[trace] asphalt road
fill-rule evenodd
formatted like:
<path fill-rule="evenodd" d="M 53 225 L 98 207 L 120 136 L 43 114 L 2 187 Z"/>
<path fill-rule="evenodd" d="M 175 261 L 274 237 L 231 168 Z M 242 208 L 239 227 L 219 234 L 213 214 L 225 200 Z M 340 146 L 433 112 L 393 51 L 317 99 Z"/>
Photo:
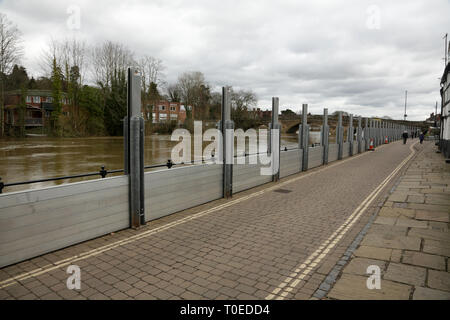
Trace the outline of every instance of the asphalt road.
<path fill-rule="evenodd" d="M 367 222 L 379 200 L 392 184 L 388 184 L 371 205 L 330 248 L 330 237 L 338 231 L 343 231 L 342 225 L 362 203 L 411 152 L 410 146 L 416 139 L 406 145 L 396 142 L 359 155 L 283 179 L 277 184 L 270 184 L 235 195 L 232 201 L 220 200 L 161 219 L 139 230 L 126 230 L 5 268 L 0 269 L 0 299 L 12 298 L 17 299 L 127 299 L 265 299 L 269 298 L 302 299 L 310 298 L 351 242 Z M 68 290 L 66 284 L 68 263 L 54 265 L 55 261 L 66 257 L 71 264 L 78 265 L 81 270 L 81 290 Z M 73 256 L 90 250 L 90 254 L 80 259 Z M 314 258 L 321 257 L 320 261 L 308 261 L 312 254 Z M 100 250 L 104 245 L 112 245 L 108 250 Z M 17 281 L 11 281 L 11 276 L 21 276 Z M 283 194 L 275 191 L 280 188 L 288 191 Z M 305 275 L 300 277 L 307 266 L 310 271 Z"/>

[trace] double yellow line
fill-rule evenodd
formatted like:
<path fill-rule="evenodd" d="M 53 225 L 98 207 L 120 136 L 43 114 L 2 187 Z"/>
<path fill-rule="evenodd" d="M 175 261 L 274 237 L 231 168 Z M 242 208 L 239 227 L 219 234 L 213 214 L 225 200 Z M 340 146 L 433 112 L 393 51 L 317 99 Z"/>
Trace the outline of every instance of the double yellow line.
<path fill-rule="evenodd" d="M 266 300 L 270 300 L 274 299 L 278 300 L 282 300 L 287 297 L 288 294 L 294 290 L 297 286 L 322 260 L 330 251 L 342 238 L 366 210 L 372 202 L 389 182 L 414 155 L 416 151 L 412 148 L 417 142 L 410 146 L 411 154 L 400 163 L 388 177 L 366 198 L 334 233 L 322 243 L 316 251 L 315 251 L 302 263 L 276 288 L 266 298 Z"/>

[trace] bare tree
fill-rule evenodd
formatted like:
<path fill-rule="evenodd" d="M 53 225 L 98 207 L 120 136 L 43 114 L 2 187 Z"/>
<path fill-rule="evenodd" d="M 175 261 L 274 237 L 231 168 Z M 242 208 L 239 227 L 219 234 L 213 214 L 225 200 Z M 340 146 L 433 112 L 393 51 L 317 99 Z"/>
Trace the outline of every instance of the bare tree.
<path fill-rule="evenodd" d="M 14 65 L 18 63 L 23 53 L 21 43 L 21 34 L 17 26 L 10 21 L 4 13 L 0 13 L 0 73 L 5 74 L 9 74 Z"/>
<path fill-rule="evenodd" d="M 257 102 L 257 98 L 255 94 L 250 90 L 249 91 L 245 90 L 240 90 L 236 91 L 231 88 L 231 101 L 232 107 L 231 114 L 232 118 L 235 123 L 237 128 L 241 128 L 246 129 L 252 126 L 250 109 L 256 106 Z"/>
<path fill-rule="evenodd" d="M 53 61 L 55 60 L 57 65 L 61 68 L 64 79 L 69 79 L 70 77 L 71 68 L 76 67 L 79 75 L 77 82 L 81 85 L 85 79 L 87 68 L 87 48 L 84 41 L 80 41 L 75 38 L 70 39 L 58 40 L 52 39 L 49 41 L 48 46 L 42 53 L 40 65 L 45 76 L 50 77 L 53 67 Z"/>
<path fill-rule="evenodd" d="M 151 83 L 154 83 L 158 85 L 162 84 L 163 73 L 161 72 L 164 70 L 164 66 L 161 60 L 151 56 L 146 55 L 140 58 L 138 64 L 141 73 L 142 79 L 142 90 L 147 94 Z"/>
<path fill-rule="evenodd" d="M 137 64 L 134 59 L 134 53 L 122 44 L 107 41 L 93 48 L 92 53 L 92 69 L 95 83 L 103 87 L 109 87 L 113 78 L 115 77 L 115 74 L 126 71 L 127 67 L 136 66 Z"/>
<path fill-rule="evenodd" d="M 231 100 L 232 106 L 234 109 L 243 110 L 247 110 L 252 107 L 255 107 L 257 103 L 257 98 L 255 94 L 250 90 L 246 91 L 247 90 L 241 90 L 235 91 L 231 88 Z"/>
<path fill-rule="evenodd" d="M 167 98 L 172 102 L 181 102 L 181 93 L 180 89 L 177 84 L 171 84 L 166 87 Z"/>
<path fill-rule="evenodd" d="M 16 63 L 18 63 L 22 55 L 21 34 L 17 26 L 10 21 L 4 13 L 0 13 L 0 70 L 1 92 L 0 126 L 0 135 L 4 136 L 4 85 L 5 77 L 11 70 Z"/>
<path fill-rule="evenodd" d="M 198 94 L 199 88 L 203 85 L 205 85 L 205 79 L 203 73 L 195 71 L 196 72 L 186 72 L 179 76 L 177 86 L 180 92 L 181 99 L 187 106 L 195 104 Z"/>

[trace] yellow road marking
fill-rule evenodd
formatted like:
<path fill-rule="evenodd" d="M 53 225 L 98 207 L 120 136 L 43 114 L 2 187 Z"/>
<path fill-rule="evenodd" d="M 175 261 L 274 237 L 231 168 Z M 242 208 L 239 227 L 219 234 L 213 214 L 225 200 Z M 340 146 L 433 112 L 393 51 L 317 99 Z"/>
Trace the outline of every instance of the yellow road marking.
<path fill-rule="evenodd" d="M 386 178 L 369 196 L 365 198 L 361 204 L 356 209 L 336 231 L 320 245 L 318 249 L 311 254 L 305 261 L 276 288 L 266 298 L 267 301 L 275 298 L 278 300 L 284 299 L 300 282 L 304 278 L 314 269 L 327 254 L 342 238 L 346 233 L 366 210 L 370 204 L 397 173 L 410 159 L 415 153 L 413 146 L 418 143 L 416 142 L 410 146 L 411 154 L 402 161 Z M 283 289 L 285 290 L 280 293 Z"/>
<path fill-rule="evenodd" d="M 171 228 L 202 217 L 206 215 L 258 196 L 278 188 L 324 171 L 347 162 L 369 154 L 371 153 L 367 151 L 360 154 L 352 156 L 346 159 L 338 161 L 330 165 L 329 164 L 313 171 L 274 185 L 263 190 L 239 198 L 206 210 L 167 224 L 112 243 L 56 262 L 52 265 L 48 265 L 7 279 L 0 282 L 0 289 L 7 287 L 24 280 L 44 274 L 49 272 L 69 265 L 75 262 L 84 260 L 90 257 L 95 256 L 104 252 L 133 242 L 142 239 Z M 385 145 L 379 146 L 384 147 Z"/>

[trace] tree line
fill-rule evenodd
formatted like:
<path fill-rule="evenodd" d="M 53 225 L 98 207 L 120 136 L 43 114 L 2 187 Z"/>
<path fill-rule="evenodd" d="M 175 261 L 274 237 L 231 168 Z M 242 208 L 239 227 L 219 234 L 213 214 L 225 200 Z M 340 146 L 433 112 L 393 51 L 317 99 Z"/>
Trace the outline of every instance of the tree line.
<path fill-rule="evenodd" d="M 53 109 L 50 118 L 49 134 L 59 136 L 122 135 L 122 119 L 126 116 L 127 96 L 127 67 L 136 67 L 142 75 L 142 83 L 141 87 L 143 116 L 146 121 L 147 134 L 156 131 L 169 132 L 178 124 L 169 121 L 161 124 L 152 124 L 153 106 L 157 106 L 158 101 L 163 100 L 182 103 L 186 110 L 186 119 L 184 126 L 190 128 L 194 120 L 219 120 L 221 113 L 221 93 L 214 91 L 202 72 L 196 71 L 183 72 L 174 83 L 166 83 L 164 73 L 165 67 L 161 59 L 148 55 L 138 56 L 123 44 L 109 41 L 90 46 L 76 39 L 51 40 L 42 54 L 40 62 L 41 75 L 36 78 L 28 76 L 26 68 L 20 64 L 23 53 L 22 40 L 20 30 L 5 15 L 0 13 L 0 65 L 1 97 L 1 135 L 4 133 L 3 111 L 6 91 L 11 90 L 21 90 L 24 97 L 29 89 L 51 90 Z M 257 105 L 257 97 L 251 90 L 231 90 L 232 116 L 237 126 L 244 129 L 259 125 L 251 111 Z M 63 96 L 69 103 L 67 113 L 63 113 Z M 25 104 L 21 103 L 23 109 Z"/>

